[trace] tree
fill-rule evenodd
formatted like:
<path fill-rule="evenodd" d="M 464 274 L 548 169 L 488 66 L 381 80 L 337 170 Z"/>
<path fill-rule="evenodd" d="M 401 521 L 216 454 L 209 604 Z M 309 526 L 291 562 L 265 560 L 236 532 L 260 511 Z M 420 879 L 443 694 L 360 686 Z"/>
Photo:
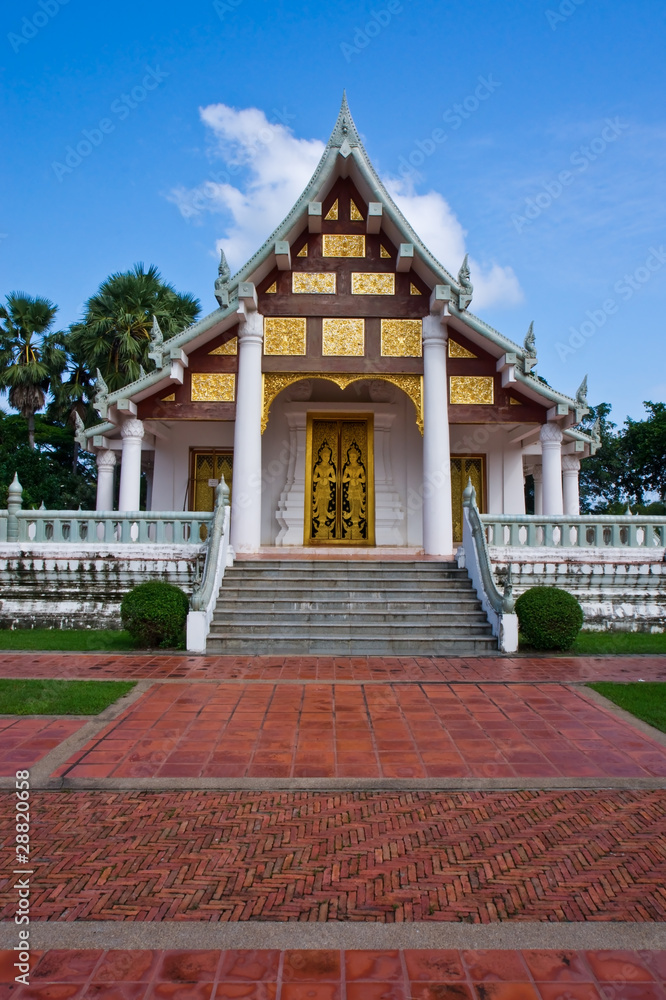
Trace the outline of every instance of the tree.
<path fill-rule="evenodd" d="M 148 350 L 153 319 L 155 315 L 165 338 L 172 336 L 194 322 L 200 311 L 200 302 L 189 294 L 176 292 L 172 285 L 165 283 L 156 267 L 151 265 L 146 272 L 142 263 L 138 263 L 130 271 L 113 274 L 102 283 L 96 293 L 86 302 L 84 318 L 70 328 L 69 341 L 70 352 L 84 359 L 90 373 L 99 369 L 110 391 L 114 391 L 139 378 L 142 367 L 149 368 Z"/>
<path fill-rule="evenodd" d="M 91 373 L 85 360 L 79 351 L 71 349 L 70 341 L 65 339 L 68 349 L 66 366 L 58 383 L 52 387 L 53 395 L 47 409 L 47 416 L 51 421 L 65 425 L 72 431 L 72 471 L 76 472 L 78 468 L 80 447 L 75 435 L 77 414 L 86 426 L 90 426 L 98 420 L 92 405 L 95 393 L 95 380 Z"/>
<path fill-rule="evenodd" d="M 6 305 L 0 307 L 0 388 L 8 391 L 9 406 L 18 411 L 28 424 L 28 442 L 31 450 L 35 449 L 35 413 L 44 407 L 48 391 L 58 384 L 66 362 L 66 354 L 60 333 L 49 334 L 58 308 L 46 298 L 30 296 L 21 292 L 12 292 L 6 298 Z"/>
<path fill-rule="evenodd" d="M 662 503 L 666 503 L 666 404 L 645 401 L 644 405 L 649 413 L 648 418 L 637 422 L 628 417 L 622 437 L 622 449 L 624 456 L 626 469 L 633 470 L 636 485 L 631 491 L 637 503 L 644 503 L 644 492 L 656 493 Z"/>
<path fill-rule="evenodd" d="M 609 509 L 609 505 L 622 503 L 626 498 L 623 485 L 624 468 L 620 445 L 620 436 L 616 429 L 616 424 L 610 420 L 611 405 L 605 402 L 589 408 L 589 412 L 580 424 L 580 429 L 590 434 L 596 429 L 600 435 L 601 447 L 596 454 L 585 459 L 581 464 L 579 481 L 580 487 L 581 510 L 585 513 L 603 512 Z"/>

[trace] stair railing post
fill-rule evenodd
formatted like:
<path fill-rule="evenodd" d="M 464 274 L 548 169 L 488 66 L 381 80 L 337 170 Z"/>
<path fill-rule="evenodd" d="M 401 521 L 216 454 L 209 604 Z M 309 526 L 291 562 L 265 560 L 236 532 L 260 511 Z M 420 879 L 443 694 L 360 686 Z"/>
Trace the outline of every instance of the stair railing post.
<path fill-rule="evenodd" d="M 22 488 L 16 472 L 14 478 L 8 490 L 8 503 L 7 542 L 17 542 L 19 538 L 19 522 L 18 515 L 22 508 Z"/>

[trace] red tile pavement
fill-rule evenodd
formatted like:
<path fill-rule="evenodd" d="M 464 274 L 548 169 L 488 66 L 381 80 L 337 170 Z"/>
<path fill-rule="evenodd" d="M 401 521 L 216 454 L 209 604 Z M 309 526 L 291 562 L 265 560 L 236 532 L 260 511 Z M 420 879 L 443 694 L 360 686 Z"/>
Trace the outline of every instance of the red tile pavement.
<path fill-rule="evenodd" d="M 666 793 L 657 791 L 367 792 L 187 792 L 38 792 L 32 821 L 31 848 L 39 869 L 31 886 L 31 919 L 57 921 L 369 921 L 388 923 L 411 921 L 491 923 L 501 921 L 665 921 L 666 913 Z M 0 919 L 12 920 L 16 905 L 12 873 L 0 873 Z M 10 808 L 0 809 L 0 838 L 8 838 L 13 827 Z"/>
<path fill-rule="evenodd" d="M 331 951 L 106 951 L 48 951 L 34 961 L 30 986 L 13 991 L 0 985 L 0 998 L 52 998 L 114 1000 L 157 1000 L 162 997 L 215 1000 L 343 1000 L 469 1000 L 665 1000 L 666 953 L 653 951 L 630 952 L 590 951 Z M 0 952 L 1 983 L 11 982 L 12 952 Z"/>
<path fill-rule="evenodd" d="M 0 776 L 5 777 L 14 775 L 16 770 L 30 768 L 66 739 L 72 735 L 85 724 L 87 720 L 71 719 L 56 719 L 37 716 L 35 717 L 0 717 Z"/>
<path fill-rule="evenodd" d="M 217 680 L 237 679 L 282 680 L 395 680 L 418 681 L 585 682 L 597 680 L 666 680 L 666 656 L 545 657 L 376 657 L 192 656 L 176 654 L 42 653 L 18 653 L 0 652 L 0 677 L 32 677 L 133 679 L 138 678 L 169 679 L 179 678 Z"/>
<path fill-rule="evenodd" d="M 352 685 L 300 684 L 157 683 L 54 774 L 76 778 L 167 777 L 388 777 L 392 778 L 483 777 L 641 777 L 666 775 L 666 748 L 591 701 L 582 689 L 552 684 Z"/>

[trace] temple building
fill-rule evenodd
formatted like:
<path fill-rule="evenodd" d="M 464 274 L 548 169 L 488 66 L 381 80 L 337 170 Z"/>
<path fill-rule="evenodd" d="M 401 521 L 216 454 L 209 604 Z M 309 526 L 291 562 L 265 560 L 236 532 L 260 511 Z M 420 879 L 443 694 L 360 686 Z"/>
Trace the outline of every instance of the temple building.
<path fill-rule="evenodd" d="M 119 511 L 138 511 L 142 471 L 148 480 L 146 508 L 153 511 L 212 510 L 216 485 L 223 474 L 231 490 L 231 542 L 236 555 L 286 547 L 373 547 L 451 558 L 462 536 L 462 491 L 471 478 L 482 513 L 525 514 L 525 476 L 533 476 L 536 515 L 579 514 L 578 475 L 580 460 L 595 450 L 598 441 L 576 428 L 587 411 L 585 382 L 574 400 L 552 388 L 535 374 L 536 355 L 531 327 L 523 345 L 516 344 L 470 312 L 473 290 L 466 258 L 455 278 L 431 255 L 387 193 L 364 150 L 345 99 L 319 165 L 300 199 L 257 253 L 232 278 L 223 254 L 215 287 L 218 309 L 167 341 L 155 323 L 151 340 L 152 371 L 111 395 L 99 380 L 96 406 L 103 422 L 85 432 L 85 447 L 97 453 L 98 477 L 97 511 L 113 509 L 115 467 L 120 466 Z"/>

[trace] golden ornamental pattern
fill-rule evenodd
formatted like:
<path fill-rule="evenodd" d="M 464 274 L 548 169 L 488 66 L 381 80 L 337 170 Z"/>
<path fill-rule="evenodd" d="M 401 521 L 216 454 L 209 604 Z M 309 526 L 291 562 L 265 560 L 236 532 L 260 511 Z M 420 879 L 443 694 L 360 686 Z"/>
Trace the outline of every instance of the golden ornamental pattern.
<path fill-rule="evenodd" d="M 277 293 L 277 281 L 274 281 L 266 290 L 266 294 L 273 294 Z"/>
<path fill-rule="evenodd" d="M 336 294 L 336 276 L 335 272 L 292 272 L 292 293 L 324 294 Z"/>
<path fill-rule="evenodd" d="M 233 402 L 235 398 L 235 375 L 223 373 L 191 373 L 191 402 Z"/>
<path fill-rule="evenodd" d="M 366 380 L 385 381 L 396 386 L 412 400 L 416 411 L 416 420 L 420 433 L 423 434 L 423 379 L 420 375 L 372 373 L 371 377 L 366 373 L 330 373 L 320 372 L 286 373 L 278 372 L 264 373 L 262 377 L 262 387 L 263 391 L 261 432 L 264 432 L 268 423 L 270 408 L 274 400 L 284 389 L 301 380 L 320 379 L 332 382 L 344 391 L 353 382 Z"/>
<path fill-rule="evenodd" d="M 228 341 L 209 352 L 209 356 L 235 356 L 238 352 L 238 337 L 233 337 Z"/>
<path fill-rule="evenodd" d="M 382 245 L 380 245 L 380 257 L 383 258 L 389 258 L 392 256 L 391 255 L 387 249 Z"/>
<path fill-rule="evenodd" d="M 450 404 L 476 405 L 489 404 L 494 404 L 494 376 L 450 376 Z"/>
<path fill-rule="evenodd" d="M 331 207 L 325 218 L 326 221 L 337 221 L 339 214 L 339 205 L 337 198 Z"/>
<path fill-rule="evenodd" d="M 418 319 L 382 319 L 381 324 L 381 355 L 385 357 L 422 357 L 422 321 Z"/>
<path fill-rule="evenodd" d="M 303 247 L 301 249 L 296 256 L 299 257 L 307 257 L 308 255 L 308 245 L 306 242 Z"/>
<path fill-rule="evenodd" d="M 352 294 L 395 294 L 395 275 L 392 273 L 380 273 L 354 272 L 352 275 Z"/>
<path fill-rule="evenodd" d="M 357 235 L 324 234 L 322 238 L 322 256 L 344 258 L 365 257 L 365 235 L 361 234 Z"/>
<path fill-rule="evenodd" d="M 475 359 L 477 356 L 452 339 L 448 339 L 448 356 L 451 358 Z"/>
<path fill-rule="evenodd" d="M 322 356 L 363 356 L 365 349 L 365 321 L 361 318 L 324 318 L 322 324 Z"/>
<path fill-rule="evenodd" d="M 306 355 L 306 319 L 297 317 L 265 317 L 264 322 L 264 355 L 301 356 Z"/>
<path fill-rule="evenodd" d="M 350 217 L 351 221 L 364 221 L 364 218 L 360 211 L 353 200 L 350 200 Z"/>

